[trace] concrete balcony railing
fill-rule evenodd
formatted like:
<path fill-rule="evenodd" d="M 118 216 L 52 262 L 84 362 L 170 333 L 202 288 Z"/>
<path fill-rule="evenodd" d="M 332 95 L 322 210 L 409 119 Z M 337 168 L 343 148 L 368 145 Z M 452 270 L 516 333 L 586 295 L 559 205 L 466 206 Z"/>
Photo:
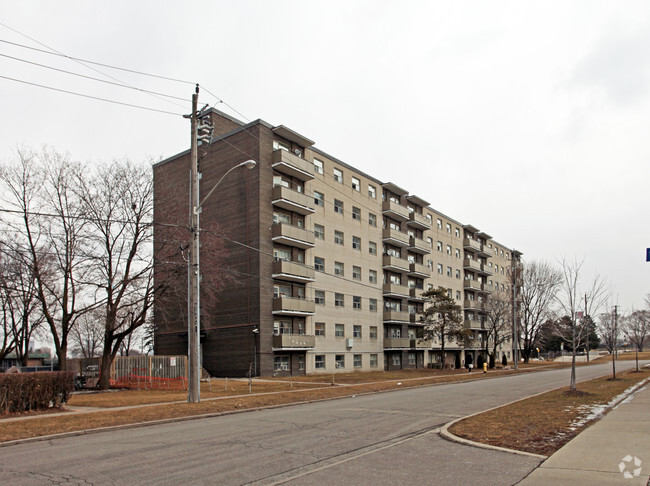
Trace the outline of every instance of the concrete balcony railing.
<path fill-rule="evenodd" d="M 409 269 L 408 274 L 414 276 L 419 276 L 427 278 L 431 276 L 431 268 L 423 264 L 414 262 L 409 264 Z"/>
<path fill-rule="evenodd" d="M 393 338 L 385 337 L 383 341 L 383 345 L 384 349 L 395 348 L 410 348 L 410 338 Z"/>
<path fill-rule="evenodd" d="M 482 251 L 482 246 L 478 241 L 468 238 L 464 238 L 463 243 L 464 249 L 468 250 L 472 250 L 477 252 Z"/>
<path fill-rule="evenodd" d="M 388 282 L 383 284 L 383 291 L 384 295 L 395 295 L 403 297 L 407 297 L 409 294 L 409 290 L 407 286 Z"/>
<path fill-rule="evenodd" d="M 406 322 L 410 322 L 409 315 L 408 311 L 401 311 L 389 309 L 385 309 L 383 312 L 383 321 L 393 321 Z"/>
<path fill-rule="evenodd" d="M 315 336 L 313 335 L 285 334 L 273 335 L 273 348 L 280 348 L 305 349 L 315 347 Z"/>
<path fill-rule="evenodd" d="M 423 230 L 427 230 L 431 228 L 431 223 L 429 219 L 428 219 L 423 215 L 414 211 L 409 213 L 409 220 L 407 223 L 409 226 L 416 227 Z"/>
<path fill-rule="evenodd" d="M 481 263 L 475 260 L 467 258 L 465 258 L 463 262 L 463 268 L 466 269 L 475 271 L 479 272 L 483 269 Z"/>
<path fill-rule="evenodd" d="M 473 310 L 484 311 L 485 309 L 485 304 L 476 300 L 465 300 L 464 303 L 464 308 Z"/>
<path fill-rule="evenodd" d="M 410 288 L 409 291 L 409 298 L 413 300 L 423 300 L 422 294 L 425 290 L 421 288 Z"/>
<path fill-rule="evenodd" d="M 384 269 L 391 270 L 398 272 L 403 272 L 409 270 L 409 262 L 405 259 L 393 256 L 387 255 L 383 255 L 383 259 L 382 262 Z"/>
<path fill-rule="evenodd" d="M 410 217 L 408 208 L 401 205 L 395 202 L 389 200 L 385 200 L 382 204 L 382 213 L 387 216 L 398 221 L 409 221 Z"/>
<path fill-rule="evenodd" d="M 484 289 L 484 285 L 479 282 L 480 281 L 474 280 L 464 280 L 464 288 L 468 290 L 483 291 Z"/>
<path fill-rule="evenodd" d="M 292 297 L 279 297 L 273 299 L 273 314 L 280 315 L 313 315 L 315 312 L 315 305 L 314 301 Z"/>
<path fill-rule="evenodd" d="M 273 205 L 278 207 L 304 215 L 315 213 L 314 204 L 314 198 L 306 195 L 306 194 L 278 185 L 273 188 L 272 197 L 272 201 Z"/>
<path fill-rule="evenodd" d="M 431 248 L 429 245 L 429 243 L 421 239 L 411 236 L 409 239 L 409 245 L 408 250 L 414 253 L 427 254 L 431 253 Z"/>
<path fill-rule="evenodd" d="M 400 231 L 390 228 L 384 228 L 382 233 L 382 237 L 384 241 L 391 244 L 396 246 L 407 247 L 409 246 L 409 235 Z"/>
<path fill-rule="evenodd" d="M 427 349 L 432 347 L 433 341 L 422 338 L 418 338 L 414 339 L 410 339 L 410 346 L 411 348 L 422 349 Z"/>
<path fill-rule="evenodd" d="M 465 320 L 464 322 L 465 328 L 473 329 L 478 330 L 485 329 L 485 325 L 481 322 L 476 320 Z"/>
<path fill-rule="evenodd" d="M 300 263 L 281 260 L 273 261 L 273 273 L 272 277 L 275 278 L 289 281 L 302 282 L 315 281 L 315 272 L 314 268 L 306 266 Z"/>
<path fill-rule="evenodd" d="M 272 155 L 272 167 L 278 171 L 296 178 L 303 181 L 306 181 L 314 179 L 314 166 L 313 164 L 298 156 L 285 150 L 275 150 Z"/>
<path fill-rule="evenodd" d="M 273 225 L 272 230 L 272 240 L 279 243 L 304 249 L 311 248 L 315 246 L 314 244 L 315 240 L 313 232 L 307 230 L 303 228 L 285 223 L 278 223 Z"/>

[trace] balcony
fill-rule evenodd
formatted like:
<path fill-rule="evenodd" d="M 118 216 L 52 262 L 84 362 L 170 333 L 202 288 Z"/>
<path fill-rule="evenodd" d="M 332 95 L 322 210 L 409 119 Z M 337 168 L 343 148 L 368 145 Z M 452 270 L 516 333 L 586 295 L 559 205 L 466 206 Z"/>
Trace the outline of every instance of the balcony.
<path fill-rule="evenodd" d="M 383 255 L 383 268 L 386 270 L 391 270 L 397 272 L 404 272 L 409 270 L 409 262 L 406 260 L 395 256 L 387 255 Z"/>
<path fill-rule="evenodd" d="M 308 181 L 314 179 L 314 168 L 313 164 L 298 156 L 285 150 L 275 150 L 272 155 L 272 167 L 280 172 L 298 179 L 302 181 Z"/>
<path fill-rule="evenodd" d="M 278 243 L 305 249 L 314 247 L 314 233 L 303 228 L 285 223 L 275 223 L 272 228 L 272 240 Z"/>
<path fill-rule="evenodd" d="M 413 300 L 422 301 L 425 299 L 420 295 L 424 292 L 424 289 L 420 288 L 410 288 L 409 291 L 409 300 Z"/>
<path fill-rule="evenodd" d="M 410 338 L 393 338 L 385 337 L 383 341 L 383 345 L 384 349 L 401 348 L 410 348 Z"/>
<path fill-rule="evenodd" d="M 392 245 L 396 246 L 405 247 L 409 247 L 409 235 L 398 230 L 390 228 L 384 228 L 382 234 L 383 241 Z"/>
<path fill-rule="evenodd" d="M 315 213 L 314 204 L 314 199 L 306 194 L 278 185 L 273 188 L 272 197 L 272 205 L 304 215 Z"/>
<path fill-rule="evenodd" d="M 409 264 L 408 276 L 414 276 L 423 278 L 427 278 L 431 276 L 431 268 L 423 264 L 413 262 Z"/>
<path fill-rule="evenodd" d="M 490 267 L 489 267 L 485 264 L 481 264 L 481 268 L 480 271 L 477 272 L 480 273 L 480 274 L 489 276 L 493 275 L 493 273 Z"/>
<path fill-rule="evenodd" d="M 469 341 L 469 340 L 465 342 L 464 347 L 470 349 L 485 349 L 485 344 L 483 341 L 477 340 L 473 340 Z"/>
<path fill-rule="evenodd" d="M 481 271 L 482 267 L 481 263 L 475 260 L 469 258 L 465 258 L 463 264 L 463 269 L 479 272 Z"/>
<path fill-rule="evenodd" d="M 421 349 L 428 349 L 432 347 L 433 341 L 428 339 L 421 338 L 417 338 L 415 339 L 411 339 L 410 342 L 410 348 Z"/>
<path fill-rule="evenodd" d="M 429 230 L 431 227 L 431 222 L 423 215 L 414 211 L 409 213 L 409 221 L 407 222 L 408 226 L 414 227 L 423 230 Z"/>
<path fill-rule="evenodd" d="M 475 320 L 465 320 L 464 322 L 465 328 L 473 329 L 476 330 L 480 330 L 485 329 L 485 324 L 479 321 Z"/>
<path fill-rule="evenodd" d="M 464 307 L 466 310 L 485 311 L 485 304 L 476 300 L 465 300 L 464 303 Z"/>
<path fill-rule="evenodd" d="M 482 250 L 482 245 L 477 241 L 473 239 L 468 238 L 464 238 L 463 242 L 463 246 L 465 250 L 473 251 L 474 252 L 481 252 Z"/>
<path fill-rule="evenodd" d="M 431 248 L 429 245 L 429 243 L 421 239 L 411 236 L 409 239 L 408 251 L 415 253 L 424 254 L 428 254 L 431 252 Z"/>
<path fill-rule="evenodd" d="M 410 324 L 414 325 L 423 326 L 425 325 L 425 323 L 422 319 L 422 315 L 423 314 L 415 312 L 417 313 L 409 313 L 409 320 Z"/>
<path fill-rule="evenodd" d="M 314 268 L 295 262 L 281 260 L 273 261 L 273 272 L 272 277 L 283 280 L 297 282 L 311 282 L 315 280 L 315 272 Z"/>
<path fill-rule="evenodd" d="M 408 208 L 400 205 L 400 204 L 389 200 L 385 200 L 382 204 L 382 214 L 398 221 L 404 222 L 409 221 L 410 217 Z"/>
<path fill-rule="evenodd" d="M 402 311 L 390 309 L 384 309 L 383 314 L 383 322 L 403 322 L 405 323 L 410 322 L 409 313 L 408 311 Z"/>
<path fill-rule="evenodd" d="M 383 283 L 383 296 L 394 296 L 399 298 L 408 297 L 409 293 L 408 287 L 400 284 L 388 283 Z"/>
<path fill-rule="evenodd" d="M 490 293 L 490 291 L 486 288 L 485 284 L 483 284 L 476 280 L 464 280 L 464 287 L 466 290 L 470 290 L 480 292 Z"/>
<path fill-rule="evenodd" d="M 273 309 L 272 313 L 275 315 L 282 315 L 305 316 L 314 315 L 315 311 L 315 305 L 314 301 L 293 297 L 279 297 L 273 299 Z"/>
<path fill-rule="evenodd" d="M 313 335 L 285 334 L 273 335 L 273 348 L 280 349 L 307 349 L 315 347 L 315 336 Z"/>

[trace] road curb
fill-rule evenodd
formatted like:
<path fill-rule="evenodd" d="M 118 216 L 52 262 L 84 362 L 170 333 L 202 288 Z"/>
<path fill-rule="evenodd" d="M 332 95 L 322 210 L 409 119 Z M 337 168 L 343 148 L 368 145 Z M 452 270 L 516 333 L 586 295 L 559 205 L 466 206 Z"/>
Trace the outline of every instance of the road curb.
<path fill-rule="evenodd" d="M 440 436 L 449 441 L 454 442 L 473 447 L 504 452 L 513 454 L 526 456 L 546 460 L 549 456 L 531 453 L 477 442 L 454 435 L 448 429 L 458 422 L 494 410 L 511 405 L 515 403 L 539 396 L 565 387 L 558 387 L 558 388 L 539 393 L 501 405 L 494 407 L 463 417 L 458 418 L 442 426 L 439 433 Z M 650 378 L 647 378 L 630 387 L 620 399 L 613 403 L 609 404 L 606 410 L 608 412 L 616 407 L 626 399 L 648 383 L 650 383 Z M 604 414 L 592 422 L 592 424 L 600 420 Z"/>

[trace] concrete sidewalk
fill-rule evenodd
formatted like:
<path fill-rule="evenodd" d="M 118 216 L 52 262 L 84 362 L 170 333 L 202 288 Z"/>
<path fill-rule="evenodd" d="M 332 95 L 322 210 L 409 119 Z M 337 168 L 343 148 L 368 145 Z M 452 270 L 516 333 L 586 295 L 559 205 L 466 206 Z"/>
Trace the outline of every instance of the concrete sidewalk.
<path fill-rule="evenodd" d="M 650 382 L 642 387 L 606 415 L 578 435 L 544 462 L 527 477 L 517 484 L 525 486 L 544 484 L 581 485 L 587 484 L 591 486 L 620 484 L 650 486 Z M 626 471 L 630 477 L 625 476 Z"/>

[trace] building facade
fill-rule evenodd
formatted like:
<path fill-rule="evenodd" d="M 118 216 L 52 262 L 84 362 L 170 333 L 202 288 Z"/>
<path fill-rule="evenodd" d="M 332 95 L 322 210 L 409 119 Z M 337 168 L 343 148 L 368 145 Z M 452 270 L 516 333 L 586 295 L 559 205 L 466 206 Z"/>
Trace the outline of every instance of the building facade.
<path fill-rule="evenodd" d="M 471 330 L 472 339 L 446 343 L 446 363 L 459 367 L 492 350 L 487 328 L 490 295 L 510 293 L 510 269 L 516 252 L 496 242 L 488 233 L 438 212 L 420 195 L 413 194 L 394 183 L 381 181 L 317 149 L 313 141 L 284 126 L 273 126 L 261 120 L 245 124 L 213 108 L 210 113 L 215 132 L 210 146 L 200 146 L 201 195 L 206 194 L 228 169 L 250 158 L 257 162 L 255 169 L 234 171 L 224 179 L 215 195 L 205 202 L 201 214 L 202 239 L 201 260 L 201 353 L 203 367 L 214 376 L 260 375 L 322 373 L 436 367 L 441 363 L 439 339 L 424 339 L 424 323 L 419 319 L 424 303 L 421 293 L 430 288 L 443 287 L 464 310 L 465 326 Z M 154 165 L 154 197 L 156 285 L 177 282 L 157 298 L 154 314 L 156 354 L 184 354 L 187 350 L 187 302 L 181 294 L 187 284 L 183 241 L 190 240 L 187 228 L 190 157 L 189 150 Z M 496 358 L 512 356 L 509 342 L 499 345 Z M 175 267 L 176 273 L 159 270 Z"/>

